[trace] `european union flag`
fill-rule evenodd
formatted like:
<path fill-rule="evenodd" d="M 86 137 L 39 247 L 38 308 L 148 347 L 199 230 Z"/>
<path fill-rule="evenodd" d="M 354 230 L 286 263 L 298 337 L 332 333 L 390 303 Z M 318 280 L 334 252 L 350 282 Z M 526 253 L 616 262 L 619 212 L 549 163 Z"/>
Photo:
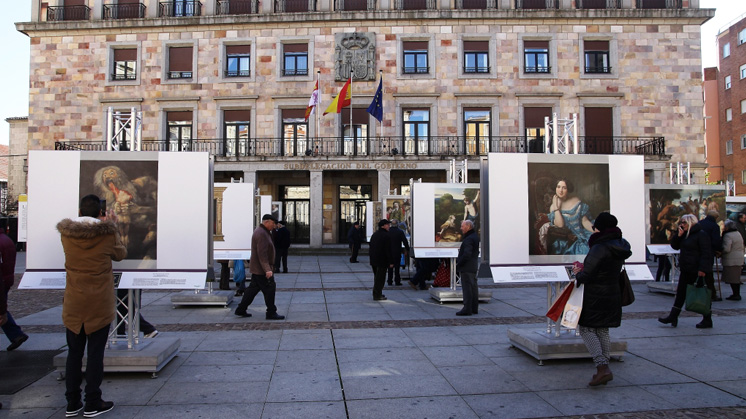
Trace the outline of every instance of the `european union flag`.
<path fill-rule="evenodd" d="M 380 122 L 382 122 L 383 115 L 382 96 L 382 77 L 381 79 L 378 88 L 373 99 L 370 105 L 367 109 L 367 112 L 370 114 Z"/>

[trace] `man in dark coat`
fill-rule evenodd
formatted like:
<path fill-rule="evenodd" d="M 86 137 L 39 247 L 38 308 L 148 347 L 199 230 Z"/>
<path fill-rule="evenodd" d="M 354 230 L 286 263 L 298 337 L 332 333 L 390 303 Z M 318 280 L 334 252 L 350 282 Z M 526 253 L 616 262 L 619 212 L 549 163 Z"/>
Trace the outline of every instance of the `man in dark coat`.
<path fill-rule="evenodd" d="M 7 295 L 14 283 L 14 275 L 16 259 L 16 247 L 12 240 L 5 234 L 7 218 L 0 221 L 0 325 L 5 335 L 11 342 L 6 351 L 13 351 L 26 341 L 28 337 L 16 323 L 11 314 L 7 309 Z"/>
<path fill-rule="evenodd" d="M 360 224 L 357 220 L 348 231 L 347 236 L 348 243 L 351 251 L 350 263 L 358 263 L 357 257 L 361 246 L 362 241 L 362 237 L 360 229 Z"/>
<path fill-rule="evenodd" d="M 273 273 L 274 251 L 274 246 L 272 241 L 271 232 L 274 228 L 277 220 L 268 213 L 262 216 L 262 222 L 255 230 L 252 236 L 251 247 L 252 253 L 248 269 L 251 275 L 250 283 L 234 313 L 236 315 L 242 317 L 251 317 L 251 314 L 246 311 L 248 307 L 259 292 L 261 291 L 264 297 L 266 308 L 266 320 L 282 320 L 286 316 L 278 315 L 275 303 L 276 284 Z"/>
<path fill-rule="evenodd" d="M 281 262 L 283 266 L 283 273 L 288 273 L 287 262 L 288 250 L 290 246 L 290 234 L 283 221 L 277 221 L 279 228 L 274 231 L 273 238 L 275 250 L 274 271 L 279 273 Z"/>
<path fill-rule="evenodd" d="M 399 221 L 393 218 L 390 225 L 389 234 L 391 238 L 392 258 L 394 265 L 392 268 L 388 268 L 388 280 L 387 278 L 388 285 L 392 285 L 392 280 L 398 286 L 402 285 L 401 281 L 400 270 L 401 266 L 400 263 L 402 246 L 404 249 L 405 255 L 408 255 L 410 250 L 408 241 L 404 232 L 398 228 Z"/>
<path fill-rule="evenodd" d="M 462 316 L 469 316 L 473 314 L 478 314 L 478 291 L 477 278 L 479 251 L 479 238 L 474 229 L 472 220 L 463 220 L 461 224 L 462 239 L 461 244 L 456 262 L 456 270 L 460 275 L 463 294 L 464 307 L 455 315 Z"/>
<path fill-rule="evenodd" d="M 744 213 L 738 213 L 737 217 L 736 226 L 737 230 L 740 234 L 742 238 L 745 245 L 746 245 L 746 214 Z"/>
<path fill-rule="evenodd" d="M 712 254 L 710 264 L 714 264 L 716 257 L 719 257 L 722 251 L 722 240 L 720 227 L 717 223 L 717 218 L 719 217 L 719 213 L 714 210 L 707 211 L 707 216 L 698 222 L 704 232 L 709 236 L 710 240 Z M 722 301 L 721 297 L 717 295 L 713 272 L 711 268 L 710 270 L 706 271 L 705 282 L 707 286 L 712 292 L 712 301 Z"/>
<path fill-rule="evenodd" d="M 374 275 L 373 299 L 377 301 L 388 299 L 382 293 L 384 286 L 386 277 L 387 269 L 393 267 L 393 261 L 391 255 L 391 241 L 389 233 L 390 224 L 389 220 L 383 219 L 378 222 L 379 229 L 371 236 L 369 245 L 370 261 Z"/>

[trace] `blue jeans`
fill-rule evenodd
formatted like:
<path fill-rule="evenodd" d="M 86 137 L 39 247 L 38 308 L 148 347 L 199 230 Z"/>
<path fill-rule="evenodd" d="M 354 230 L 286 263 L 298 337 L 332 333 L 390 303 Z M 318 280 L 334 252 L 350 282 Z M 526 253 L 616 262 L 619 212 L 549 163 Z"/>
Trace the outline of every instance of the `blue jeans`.
<path fill-rule="evenodd" d="M 7 315 L 7 321 L 2 327 L 2 329 L 8 339 L 12 342 L 19 337 L 23 335 L 22 329 L 17 325 L 12 316 L 8 310 Z"/>

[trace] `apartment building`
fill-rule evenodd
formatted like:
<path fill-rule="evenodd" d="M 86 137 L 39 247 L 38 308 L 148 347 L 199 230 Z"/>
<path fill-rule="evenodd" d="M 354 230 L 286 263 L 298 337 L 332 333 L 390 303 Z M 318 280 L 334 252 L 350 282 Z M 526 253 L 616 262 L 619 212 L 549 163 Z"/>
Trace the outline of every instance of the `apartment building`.
<path fill-rule="evenodd" d="M 295 243 L 307 243 L 312 247 L 344 241 L 351 222 L 364 218 L 365 201 L 378 200 L 392 190 L 407 191 L 411 179 L 444 182 L 452 160 L 467 161 L 469 181 L 478 181 L 478 158 L 490 152 L 544 152 L 545 117 L 577 118 L 581 154 L 644 154 L 647 181 L 662 182 L 669 162 L 691 162 L 697 177 L 705 179 L 700 25 L 714 15 L 713 9 L 700 9 L 698 0 L 147 0 L 32 0 L 32 22 L 17 23 L 17 29 L 31 37 L 30 99 L 28 149 L 104 149 L 106 112 L 142 112 L 142 150 L 206 151 L 215 157 L 215 181 L 241 178 L 280 201 Z M 351 78 L 351 105 L 336 113 L 319 116 Z M 382 122 L 367 112 L 382 78 Z M 304 115 L 317 80 L 321 103 L 308 121 Z M 133 138 L 119 137 L 123 150 L 131 146 Z"/>

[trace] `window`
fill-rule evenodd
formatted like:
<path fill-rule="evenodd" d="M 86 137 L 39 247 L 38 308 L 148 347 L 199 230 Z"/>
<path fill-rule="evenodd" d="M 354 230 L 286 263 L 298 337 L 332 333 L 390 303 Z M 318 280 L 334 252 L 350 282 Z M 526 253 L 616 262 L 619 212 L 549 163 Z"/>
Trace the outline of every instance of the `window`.
<path fill-rule="evenodd" d="M 535 153 L 544 153 L 545 120 L 546 117 L 552 118 L 552 107 L 524 107 L 524 136 L 526 137 L 528 152 Z"/>
<path fill-rule="evenodd" d="M 282 134 L 283 138 L 282 143 L 283 148 L 282 155 L 287 156 L 297 156 L 319 154 L 318 148 L 312 150 L 307 138 L 308 124 L 305 118 L 305 109 L 282 109 Z"/>
<path fill-rule="evenodd" d="M 369 131 L 369 115 L 366 108 L 352 108 L 352 132 L 350 129 L 350 107 L 342 109 L 341 115 L 342 125 L 342 147 L 344 155 L 368 155 Z"/>
<path fill-rule="evenodd" d="M 734 174 L 728 174 L 727 177 L 727 181 L 732 183 L 733 181 L 734 183 Z"/>
<path fill-rule="evenodd" d="M 606 74 L 611 72 L 611 68 L 609 58 L 609 41 L 590 41 L 584 41 L 585 57 L 585 73 L 594 74 Z"/>
<path fill-rule="evenodd" d="M 250 125 L 250 110 L 223 110 L 224 128 L 224 137 L 223 152 L 226 157 L 234 156 L 244 156 L 249 155 Z"/>
<path fill-rule="evenodd" d="M 403 74 L 424 74 L 429 73 L 428 60 L 428 41 L 403 41 L 403 57 L 404 61 Z"/>
<path fill-rule="evenodd" d="M 739 69 L 740 79 L 742 79 L 746 78 L 746 64 L 742 65 L 741 65 Z"/>
<path fill-rule="evenodd" d="M 111 75 L 111 81 L 122 80 L 136 80 L 137 76 L 137 48 L 124 48 L 122 49 L 114 49 L 113 51 L 114 63 Z"/>
<path fill-rule="evenodd" d="M 191 149 L 192 129 L 192 111 L 171 111 L 167 113 L 168 151 L 188 151 Z"/>
<path fill-rule="evenodd" d="M 726 90 L 731 88 L 731 77 L 730 75 L 725 77 L 725 88 Z"/>
<path fill-rule="evenodd" d="M 489 41 L 463 41 L 464 59 L 464 73 L 489 73 L 490 70 L 488 54 L 489 45 Z"/>
<path fill-rule="evenodd" d="M 429 109 L 403 109 L 403 116 L 404 144 L 404 154 L 410 154 L 425 155 L 429 154 Z"/>
<path fill-rule="evenodd" d="M 729 57 L 730 55 L 730 45 L 731 44 L 727 43 L 723 45 L 723 58 Z"/>
<path fill-rule="evenodd" d="M 746 100 L 742 100 L 740 103 L 741 111 L 742 115 L 744 113 L 746 113 Z"/>
<path fill-rule="evenodd" d="M 741 140 L 741 149 L 746 149 L 746 135 L 742 135 Z"/>
<path fill-rule="evenodd" d="M 308 44 L 283 44 L 283 63 L 282 76 L 304 76 L 308 75 Z"/>
<path fill-rule="evenodd" d="M 730 155 L 733 154 L 733 142 L 732 140 L 728 140 L 726 143 L 726 155 Z"/>
<path fill-rule="evenodd" d="M 491 112 L 490 108 L 466 108 L 464 111 L 464 140 L 465 154 L 470 155 L 483 155 L 489 153 L 490 149 L 491 127 L 490 128 Z"/>
<path fill-rule="evenodd" d="M 185 47 L 169 47 L 168 50 L 169 57 L 168 74 L 168 79 L 192 79 L 193 75 L 192 69 L 193 59 L 192 52 L 194 47 L 190 46 Z"/>
<path fill-rule="evenodd" d="M 746 29 L 743 29 L 739 32 L 738 37 L 738 45 L 740 45 L 746 43 Z"/>
<path fill-rule="evenodd" d="M 742 173 L 742 184 L 746 184 L 746 170 L 743 170 Z M 728 180 L 731 182 L 733 182 L 733 180 L 731 179 Z"/>
<path fill-rule="evenodd" d="M 251 45 L 226 45 L 226 62 L 225 77 L 251 77 L 250 67 Z"/>
<path fill-rule="evenodd" d="M 550 73 L 551 69 L 549 61 L 549 41 L 524 41 L 524 73 Z"/>
<path fill-rule="evenodd" d="M 727 110 L 726 108 L 725 115 L 726 121 L 731 121 L 732 119 L 732 108 L 728 108 Z"/>

